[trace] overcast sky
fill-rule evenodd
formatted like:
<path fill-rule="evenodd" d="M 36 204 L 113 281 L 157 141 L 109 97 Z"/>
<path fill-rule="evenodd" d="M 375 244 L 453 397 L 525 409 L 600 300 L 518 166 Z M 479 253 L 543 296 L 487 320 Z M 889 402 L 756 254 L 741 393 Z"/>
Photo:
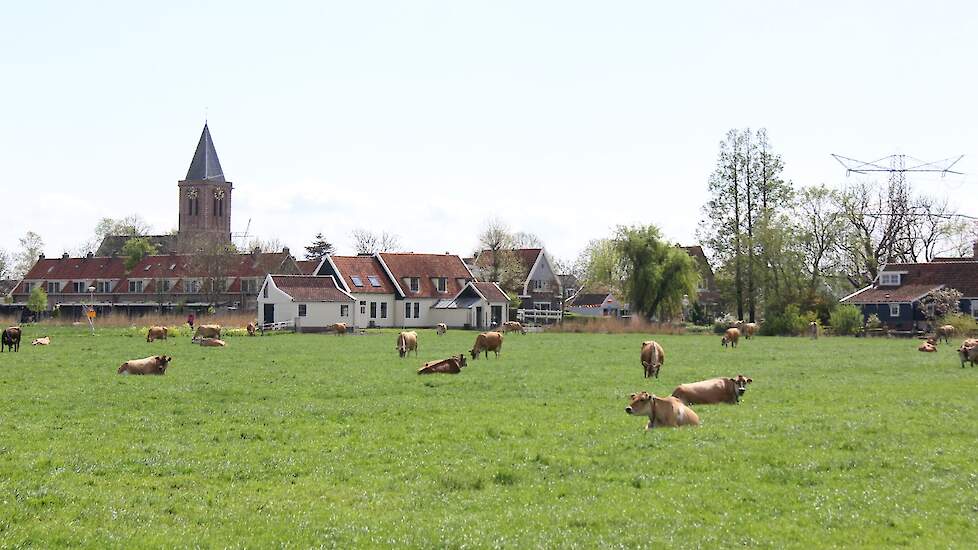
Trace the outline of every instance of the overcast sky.
<path fill-rule="evenodd" d="M 670 240 L 692 244 L 720 140 L 730 127 L 766 127 L 795 184 L 845 184 L 845 173 L 829 153 L 871 160 L 896 152 L 931 160 L 962 154 L 965 176 L 915 179 L 917 190 L 958 197 L 961 211 L 978 216 L 978 111 L 976 107 L 978 2 L 463 2 L 437 2 L 17 2 L 3 7 L 0 23 L 0 247 L 12 250 L 27 229 L 41 233 L 49 255 L 75 249 L 90 236 L 98 218 L 138 213 L 162 233 L 177 225 L 177 181 L 185 176 L 206 115 L 226 177 L 235 183 L 232 229 L 265 238 L 279 238 L 296 251 L 321 230 L 343 252 L 350 252 L 349 232 L 356 227 L 396 232 L 407 250 L 468 254 L 485 219 L 498 216 L 516 229 L 537 233 L 558 258 L 573 258 L 589 239 L 606 236 L 616 224 L 655 223 Z"/>

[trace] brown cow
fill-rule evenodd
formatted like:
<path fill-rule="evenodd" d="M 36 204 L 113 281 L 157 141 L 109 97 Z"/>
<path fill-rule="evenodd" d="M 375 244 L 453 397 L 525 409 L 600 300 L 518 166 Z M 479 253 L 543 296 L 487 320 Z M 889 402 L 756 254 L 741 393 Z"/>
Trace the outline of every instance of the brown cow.
<path fill-rule="evenodd" d="M 0 336 L 0 352 L 3 352 L 4 347 L 8 347 L 8 351 L 19 352 L 19 348 L 22 336 L 22 331 L 20 327 L 13 326 L 15 327 L 9 327 L 4 330 Z"/>
<path fill-rule="evenodd" d="M 497 358 L 500 352 L 503 341 L 503 334 L 496 332 L 486 332 L 478 335 L 475 342 L 474 346 L 470 351 L 472 359 L 477 359 L 480 353 L 484 351 L 487 359 L 489 351 L 494 351 Z"/>
<path fill-rule="evenodd" d="M 203 347 L 226 347 L 226 342 L 220 339 L 210 338 L 204 338 L 199 341 L 199 345 Z"/>
<path fill-rule="evenodd" d="M 439 373 L 458 374 L 462 368 L 466 366 L 467 364 L 464 354 L 461 354 L 438 361 L 433 361 L 425 363 L 423 367 L 418 370 L 418 375 Z"/>
<path fill-rule="evenodd" d="M 199 325 L 196 329 L 192 338 L 192 340 L 198 340 L 201 338 L 212 338 L 219 339 L 221 336 L 222 327 L 219 325 Z"/>
<path fill-rule="evenodd" d="M 978 362 L 978 339 L 968 339 L 963 342 L 958 351 L 961 362 L 961 367 L 964 368 L 966 362 L 970 362 L 972 367 Z"/>
<path fill-rule="evenodd" d="M 130 360 L 122 364 L 118 370 L 118 374 L 151 375 L 163 375 L 173 358 L 161 354 L 161 356 L 154 356 L 136 360 Z"/>
<path fill-rule="evenodd" d="M 735 378 L 717 378 L 678 386 L 671 395 L 688 404 L 708 404 L 727 403 L 734 404 L 738 403 L 745 392 L 748 384 L 752 383 L 752 379 L 739 375 Z"/>
<path fill-rule="evenodd" d="M 757 323 L 744 323 L 743 326 L 744 338 L 748 340 L 750 339 L 758 332 L 759 326 Z"/>
<path fill-rule="evenodd" d="M 646 341 L 642 343 L 641 357 L 641 362 L 644 369 L 644 376 L 647 378 L 654 377 L 658 378 L 661 367 L 664 363 L 664 351 L 660 344 L 654 341 Z"/>
<path fill-rule="evenodd" d="M 255 336 L 257 331 L 257 327 L 256 323 L 252 322 L 249 322 L 246 328 L 248 336 Z"/>
<path fill-rule="evenodd" d="M 438 323 L 436 326 L 436 334 L 439 335 L 444 335 L 447 331 L 448 326 L 444 323 Z"/>
<path fill-rule="evenodd" d="M 942 339 L 947 343 L 949 343 L 949 339 L 955 334 L 956 328 L 952 325 L 943 325 L 936 330 L 936 335 L 938 343 Z"/>
<path fill-rule="evenodd" d="M 407 332 L 400 332 L 397 341 L 396 348 L 399 353 L 399 357 L 404 358 L 409 352 L 413 350 L 417 357 L 418 351 L 418 336 L 416 331 L 409 331 Z"/>
<path fill-rule="evenodd" d="M 347 331 L 347 327 L 346 323 L 335 323 L 327 328 L 331 331 L 334 332 L 338 335 L 345 335 Z"/>
<path fill-rule="evenodd" d="M 936 347 L 937 344 L 933 338 L 929 338 L 918 346 L 917 350 L 921 352 L 926 352 L 930 353 L 938 351 Z"/>
<path fill-rule="evenodd" d="M 690 408 L 680 400 L 674 397 L 660 397 L 644 392 L 637 394 L 631 394 L 629 406 L 624 409 L 627 414 L 639 416 L 648 416 L 649 420 L 645 429 L 649 430 L 659 427 L 699 426 L 700 422 L 698 415 Z"/>
<path fill-rule="evenodd" d="M 168 336 L 168 331 L 167 327 L 163 326 L 153 326 L 148 329 L 146 342 L 152 342 L 158 339 L 166 340 Z"/>
<path fill-rule="evenodd" d="M 37 338 L 32 341 L 32 346 L 45 346 L 50 345 L 50 339 L 48 336 L 44 336 L 46 337 Z"/>
<path fill-rule="evenodd" d="M 521 334 L 526 334 L 526 330 L 520 322 L 516 321 L 509 321 L 502 324 L 500 328 L 501 332 L 505 333 L 512 332 L 518 332 Z"/>
<path fill-rule="evenodd" d="M 732 347 L 737 347 L 738 342 L 741 334 L 739 329 L 735 328 L 728 328 L 725 333 L 721 340 L 722 347 L 727 347 L 728 343 Z"/>

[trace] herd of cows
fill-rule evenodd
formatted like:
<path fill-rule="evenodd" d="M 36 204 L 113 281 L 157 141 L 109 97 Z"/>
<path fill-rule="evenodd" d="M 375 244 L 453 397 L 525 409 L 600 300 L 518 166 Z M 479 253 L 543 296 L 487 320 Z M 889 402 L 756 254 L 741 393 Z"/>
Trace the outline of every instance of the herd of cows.
<path fill-rule="evenodd" d="M 738 404 L 753 380 L 739 373 L 735 378 L 717 378 L 678 385 L 669 397 L 661 397 L 645 392 L 631 394 L 629 403 L 625 410 L 626 414 L 649 417 L 646 429 L 700 425 L 700 419 L 691 406 L 723 403 Z M 474 360 L 484 353 L 487 358 L 492 351 L 498 359 L 506 332 L 527 333 L 520 322 L 511 321 L 503 324 L 495 330 L 478 334 L 469 355 Z M 164 375 L 173 357 L 166 355 L 157 355 L 144 358 L 125 361 L 118 369 L 118 374 L 151 375 Z M 646 378 L 658 378 L 665 359 L 664 349 L 657 341 L 649 340 L 642 343 L 640 359 Z M 465 355 L 461 354 L 442 359 L 427 362 L 416 372 L 420 375 L 435 374 L 458 374 L 468 364 Z M 222 326 L 210 324 L 197 326 L 192 335 L 192 341 L 204 347 L 223 347 L 227 345 L 221 338 Z M 725 331 L 721 339 L 721 346 L 736 348 L 741 337 L 749 340 L 757 333 L 758 327 L 755 323 L 739 323 Z M 418 333 L 414 331 L 403 331 L 398 334 L 395 348 L 402 359 L 412 351 L 418 356 Z M 19 352 L 22 335 L 21 327 L 7 327 L 0 335 L 0 351 Z M 955 332 L 954 326 L 946 325 L 936 329 L 936 336 L 928 339 L 917 348 L 923 352 L 935 352 L 940 341 L 948 343 Z M 965 339 L 957 351 L 963 368 L 965 363 L 978 364 L 978 339 Z M 168 339 L 168 328 L 163 326 L 152 326 L 147 331 L 147 342 Z M 346 334 L 349 327 L 339 322 L 330 329 L 338 335 Z M 51 338 L 45 337 L 32 340 L 32 345 L 49 346 Z M 256 323 L 249 323 L 246 330 L 249 336 L 256 336 Z M 447 326 L 440 324 L 436 328 L 437 336 L 447 333 Z M 812 337 L 817 339 L 817 327 L 813 323 Z"/>

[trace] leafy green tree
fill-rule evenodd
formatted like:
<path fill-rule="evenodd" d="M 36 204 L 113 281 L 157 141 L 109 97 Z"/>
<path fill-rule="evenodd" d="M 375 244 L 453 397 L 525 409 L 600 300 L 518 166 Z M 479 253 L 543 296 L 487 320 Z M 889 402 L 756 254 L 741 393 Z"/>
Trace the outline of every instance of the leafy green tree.
<path fill-rule="evenodd" d="M 126 241 L 121 251 L 122 255 L 126 258 L 124 264 L 127 271 L 135 267 L 144 257 L 156 254 L 157 250 L 153 244 L 147 239 L 143 237 L 135 237 Z"/>
<path fill-rule="evenodd" d="M 624 274 L 624 295 L 628 297 L 631 309 L 648 318 L 654 317 L 665 318 L 681 311 L 683 295 L 695 300 L 699 272 L 695 261 L 682 249 L 671 245 L 663 240 L 658 227 L 648 226 L 619 227 L 616 233 L 615 246 L 621 258 L 621 270 Z"/>
<path fill-rule="evenodd" d="M 582 274 L 585 287 L 595 290 L 606 290 L 619 297 L 624 297 L 625 279 L 626 275 L 623 271 L 623 266 L 620 252 L 613 239 L 597 239 L 589 242 L 577 261 L 578 269 Z"/>
<path fill-rule="evenodd" d="M 836 335 L 852 335 L 857 333 L 863 326 L 863 316 L 861 310 L 853 305 L 848 304 L 839 306 L 831 313 L 831 324 Z"/>
<path fill-rule="evenodd" d="M 36 314 L 38 314 L 46 310 L 48 305 L 48 296 L 45 290 L 39 286 L 32 290 L 27 303 L 28 309 Z"/>
<path fill-rule="evenodd" d="M 305 247 L 306 251 L 305 256 L 306 260 L 319 260 L 328 255 L 332 254 L 335 250 L 334 246 L 326 240 L 321 232 L 316 234 L 314 241 L 309 245 Z"/>

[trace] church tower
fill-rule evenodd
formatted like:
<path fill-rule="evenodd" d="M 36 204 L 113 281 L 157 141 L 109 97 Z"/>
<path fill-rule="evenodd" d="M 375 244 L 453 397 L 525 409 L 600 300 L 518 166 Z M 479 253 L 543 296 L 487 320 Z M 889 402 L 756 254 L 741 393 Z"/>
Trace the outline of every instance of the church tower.
<path fill-rule="evenodd" d="M 225 179 L 206 121 L 185 180 L 178 181 L 179 204 L 178 244 L 182 251 L 192 251 L 217 245 L 227 245 L 231 244 L 230 225 L 233 184 Z"/>

